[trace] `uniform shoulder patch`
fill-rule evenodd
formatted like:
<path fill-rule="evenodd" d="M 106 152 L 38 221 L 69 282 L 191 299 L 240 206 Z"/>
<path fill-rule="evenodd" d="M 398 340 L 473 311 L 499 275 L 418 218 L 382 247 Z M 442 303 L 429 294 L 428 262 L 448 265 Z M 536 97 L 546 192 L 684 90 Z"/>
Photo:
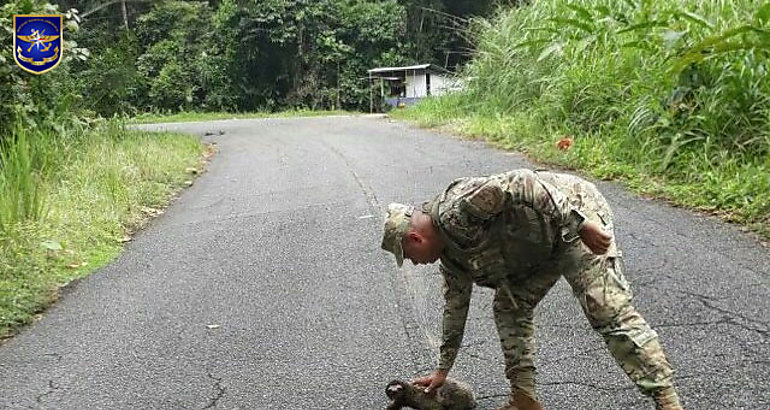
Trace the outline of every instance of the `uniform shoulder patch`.
<path fill-rule="evenodd" d="M 505 202 L 505 193 L 500 184 L 496 180 L 492 179 L 476 187 L 465 195 L 465 210 L 474 216 L 478 218 L 486 219 L 500 213 L 503 209 Z"/>

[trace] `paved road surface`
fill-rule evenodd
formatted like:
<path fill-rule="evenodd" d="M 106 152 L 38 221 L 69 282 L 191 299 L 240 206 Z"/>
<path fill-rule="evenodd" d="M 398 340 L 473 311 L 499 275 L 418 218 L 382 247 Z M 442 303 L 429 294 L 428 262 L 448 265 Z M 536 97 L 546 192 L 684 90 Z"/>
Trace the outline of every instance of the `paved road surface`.
<path fill-rule="evenodd" d="M 188 131 L 217 142 L 220 150 L 207 172 L 162 216 L 130 243 L 122 257 L 73 288 L 41 321 L 0 346 L 0 408 L 74 409 L 384 409 L 384 385 L 393 377 L 408 377 L 431 368 L 439 340 L 440 278 L 433 267 L 396 267 L 391 257 L 379 250 L 382 207 L 393 201 L 420 203 L 456 177 L 533 166 L 519 156 L 376 117 L 333 117 L 329 118 L 241 120 L 154 126 Z M 677 371 L 682 395 L 688 409 L 766 409 L 770 407 L 769 273 L 770 253 L 736 228 L 653 201 L 635 198 L 614 184 L 598 183 L 616 210 L 618 236 L 637 298 L 636 305 L 659 332 Z M 542 303 L 537 313 L 540 391 L 547 409 L 652 409 L 608 356 L 599 336 L 594 335 L 563 280 Z M 476 289 L 464 347 L 453 373 L 474 385 L 483 410 L 494 408 L 507 390 L 491 314 L 491 293 Z"/>

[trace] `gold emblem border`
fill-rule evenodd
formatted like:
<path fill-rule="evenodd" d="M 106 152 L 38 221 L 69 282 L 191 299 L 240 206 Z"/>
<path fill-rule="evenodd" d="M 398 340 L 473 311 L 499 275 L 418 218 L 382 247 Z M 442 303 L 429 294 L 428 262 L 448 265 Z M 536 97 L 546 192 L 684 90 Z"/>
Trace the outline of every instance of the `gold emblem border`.
<path fill-rule="evenodd" d="M 63 35 L 64 31 L 63 18 L 61 14 L 50 15 L 44 14 L 22 14 L 20 15 L 13 15 L 13 50 L 14 60 L 21 69 L 35 75 L 42 75 L 56 68 L 62 62 L 64 51 L 64 40 Z M 16 52 L 17 46 L 17 38 L 16 23 L 17 17 L 59 17 L 60 37 L 61 47 L 60 56 L 57 62 L 51 67 L 42 71 L 33 71 L 25 67 L 20 63 Z"/>

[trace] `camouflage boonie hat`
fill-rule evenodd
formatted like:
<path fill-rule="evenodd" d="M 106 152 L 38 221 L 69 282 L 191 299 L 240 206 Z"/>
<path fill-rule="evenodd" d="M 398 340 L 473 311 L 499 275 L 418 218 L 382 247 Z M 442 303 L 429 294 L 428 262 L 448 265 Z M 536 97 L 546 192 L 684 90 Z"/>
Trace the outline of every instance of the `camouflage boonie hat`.
<path fill-rule="evenodd" d="M 395 255 L 398 267 L 402 266 L 404 257 L 402 241 L 410 226 L 410 219 L 414 210 L 414 207 L 396 203 L 391 203 L 388 207 L 387 214 L 385 219 L 383 236 L 381 248 Z"/>

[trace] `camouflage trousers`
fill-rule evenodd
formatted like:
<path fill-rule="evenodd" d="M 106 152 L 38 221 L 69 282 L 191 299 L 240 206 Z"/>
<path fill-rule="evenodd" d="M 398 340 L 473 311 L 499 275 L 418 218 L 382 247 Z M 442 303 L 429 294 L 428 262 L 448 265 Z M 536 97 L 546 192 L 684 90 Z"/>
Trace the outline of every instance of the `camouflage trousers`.
<path fill-rule="evenodd" d="M 510 292 L 498 290 L 494 302 L 494 316 L 504 355 L 506 367 L 506 375 L 512 386 L 521 390 L 536 400 L 534 358 L 535 354 L 533 314 L 537 304 L 562 276 L 566 279 L 593 329 L 602 335 L 610 352 L 620 366 L 644 394 L 650 396 L 669 395 L 671 400 L 678 402 L 672 380 L 673 370 L 666 358 L 656 333 L 632 305 L 632 293 L 624 276 L 620 253 L 614 243 L 606 255 L 594 255 L 579 239 L 566 245 L 554 260 L 526 279 L 518 278 L 513 281 Z M 576 179 L 569 199 L 590 219 L 600 223 L 614 236 L 611 211 L 608 204 L 592 184 L 574 177 L 563 176 Z"/>

